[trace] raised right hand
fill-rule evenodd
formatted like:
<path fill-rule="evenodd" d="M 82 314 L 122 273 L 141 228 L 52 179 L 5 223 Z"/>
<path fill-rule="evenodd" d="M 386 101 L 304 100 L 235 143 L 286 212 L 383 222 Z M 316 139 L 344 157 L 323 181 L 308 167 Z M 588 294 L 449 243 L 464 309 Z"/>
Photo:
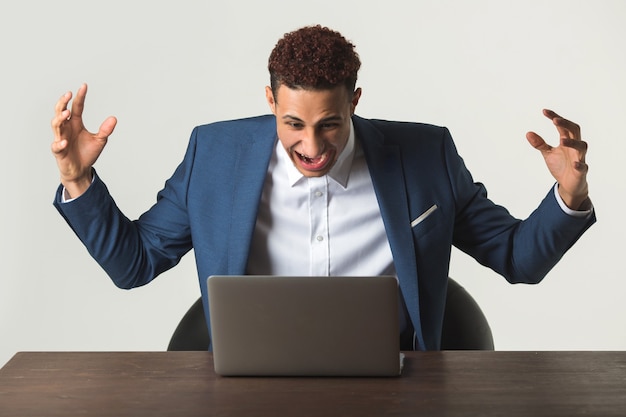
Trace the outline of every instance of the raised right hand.
<path fill-rule="evenodd" d="M 86 130 L 82 117 L 87 89 L 87 85 L 83 83 L 78 90 L 71 106 L 71 112 L 68 105 L 72 98 L 72 92 L 65 93 L 57 102 L 55 108 L 55 115 L 51 122 L 54 138 L 51 149 L 56 159 L 60 174 L 61 183 L 65 186 L 67 192 L 71 198 L 75 198 L 82 194 L 90 186 L 92 179 L 92 168 L 105 146 L 117 123 L 117 118 L 110 116 L 102 123 L 97 133 L 93 134 Z"/>

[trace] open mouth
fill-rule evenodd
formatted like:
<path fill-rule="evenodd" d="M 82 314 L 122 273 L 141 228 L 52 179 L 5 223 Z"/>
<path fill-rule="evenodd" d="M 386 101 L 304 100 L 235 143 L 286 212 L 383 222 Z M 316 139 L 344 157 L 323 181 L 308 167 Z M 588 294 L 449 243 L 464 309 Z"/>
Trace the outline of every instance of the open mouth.
<path fill-rule="evenodd" d="M 312 171 L 316 171 L 323 170 L 328 164 L 332 160 L 331 157 L 335 153 L 331 150 L 328 150 L 316 157 L 311 158 L 300 153 L 294 150 L 293 151 L 301 165 L 304 169 Z"/>

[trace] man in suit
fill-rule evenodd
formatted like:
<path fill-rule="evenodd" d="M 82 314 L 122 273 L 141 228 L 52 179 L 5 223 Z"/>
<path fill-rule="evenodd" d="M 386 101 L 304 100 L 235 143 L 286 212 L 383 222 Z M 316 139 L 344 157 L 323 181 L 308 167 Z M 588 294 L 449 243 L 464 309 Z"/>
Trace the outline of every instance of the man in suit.
<path fill-rule="evenodd" d="M 116 123 L 115 117 L 106 119 L 96 134 L 89 133 L 81 122 L 87 86 L 80 87 L 70 109 L 71 93 L 67 93 L 58 100 L 52 125 L 55 136 L 52 146 L 62 179 L 54 204 L 91 253 L 119 287 L 130 288 L 146 284 L 162 272 L 176 265 L 184 254 L 194 248 L 202 293 L 206 292 L 206 278 L 211 275 L 269 274 L 276 275 L 363 275 L 392 274 L 398 277 L 402 302 L 400 314 L 403 349 L 439 349 L 451 248 L 453 244 L 513 282 L 538 283 L 595 219 L 588 195 L 585 158 L 587 144 L 581 140 L 579 126 L 545 109 L 560 135 L 560 145 L 553 148 L 534 132 L 526 135 L 531 145 L 540 150 L 557 182 L 528 220 L 515 219 L 503 208 L 490 201 L 482 184 L 475 183 L 458 154 L 447 129 L 429 125 L 363 119 L 354 114 L 362 93 L 356 84 L 360 61 L 353 45 L 337 32 L 316 25 L 288 33 L 277 44 L 269 58 L 270 86 L 265 88 L 271 115 L 195 127 L 184 159 L 159 193 L 156 204 L 134 222 L 122 215 L 93 167 Z"/>

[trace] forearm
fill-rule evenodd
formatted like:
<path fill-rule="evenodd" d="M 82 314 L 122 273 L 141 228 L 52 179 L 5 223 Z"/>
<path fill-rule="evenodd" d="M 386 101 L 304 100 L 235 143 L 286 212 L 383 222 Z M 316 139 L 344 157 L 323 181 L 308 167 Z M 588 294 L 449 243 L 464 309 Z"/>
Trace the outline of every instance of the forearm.
<path fill-rule="evenodd" d="M 573 216 L 563 211 L 555 197 L 555 193 L 551 190 L 538 207 L 529 217 L 520 224 L 513 239 L 512 268 L 516 272 L 515 276 L 519 281 L 513 282 L 538 282 L 547 274 L 582 235 L 596 220 L 593 209 L 584 216 Z"/>
<path fill-rule="evenodd" d="M 491 268 L 506 278 L 511 283 L 539 283 L 584 232 L 595 222 L 594 212 L 582 217 L 572 216 L 563 211 L 556 199 L 554 191 L 550 190 L 537 209 L 525 220 L 514 219 L 506 210 L 492 204 L 489 200 L 483 199 L 475 203 L 463 235 L 467 237 L 459 241 L 459 247 L 475 258 L 482 264 Z"/>
<path fill-rule="evenodd" d="M 100 264 L 119 288 L 131 288 L 146 284 L 159 274 L 177 263 L 180 258 L 180 252 L 186 252 L 186 248 L 169 252 L 159 249 L 157 245 L 160 241 L 150 237 L 149 227 L 128 219 L 118 208 L 102 182 L 97 177 L 91 186 L 83 195 L 69 203 L 62 203 L 61 197 L 62 187 L 59 187 L 55 201 L 55 206 L 85 246 L 94 259 Z"/>

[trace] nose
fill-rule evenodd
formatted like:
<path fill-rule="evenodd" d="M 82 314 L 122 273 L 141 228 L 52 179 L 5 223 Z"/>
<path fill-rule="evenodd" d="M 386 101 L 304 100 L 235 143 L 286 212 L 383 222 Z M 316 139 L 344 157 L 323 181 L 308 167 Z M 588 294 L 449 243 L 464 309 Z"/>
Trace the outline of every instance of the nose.
<path fill-rule="evenodd" d="M 314 129 L 307 129 L 304 134 L 301 138 L 300 145 L 298 151 L 301 154 L 310 158 L 314 158 L 320 156 L 324 152 L 325 148 L 325 141 L 323 137 Z"/>

